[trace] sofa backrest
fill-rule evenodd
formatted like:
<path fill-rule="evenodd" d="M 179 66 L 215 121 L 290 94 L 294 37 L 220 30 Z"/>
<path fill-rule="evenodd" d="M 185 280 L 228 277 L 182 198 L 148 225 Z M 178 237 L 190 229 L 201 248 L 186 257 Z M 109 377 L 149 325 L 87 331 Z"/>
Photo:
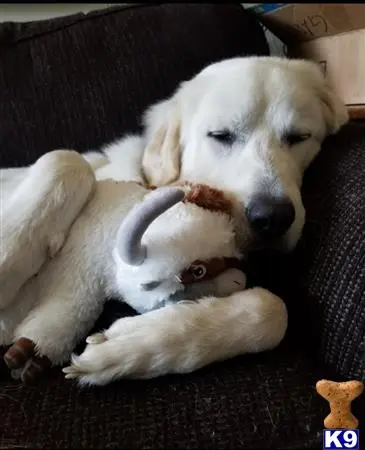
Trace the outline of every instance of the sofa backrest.
<path fill-rule="evenodd" d="M 0 167 L 29 164 L 45 152 L 57 148 L 71 148 L 81 151 L 95 149 L 127 132 L 134 132 L 139 129 L 142 112 L 149 104 L 170 95 L 180 82 L 191 77 L 208 64 L 226 58 L 247 55 L 267 55 L 269 50 L 263 31 L 257 20 L 237 4 L 148 4 L 116 7 L 87 14 L 80 14 L 38 22 L 0 24 Z"/>

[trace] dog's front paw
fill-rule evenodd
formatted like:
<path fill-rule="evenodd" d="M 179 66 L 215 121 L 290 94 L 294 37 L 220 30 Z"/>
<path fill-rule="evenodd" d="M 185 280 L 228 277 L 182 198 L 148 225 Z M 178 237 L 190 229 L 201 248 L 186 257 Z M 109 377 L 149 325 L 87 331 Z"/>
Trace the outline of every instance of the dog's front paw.
<path fill-rule="evenodd" d="M 157 327 L 151 330 L 147 315 L 135 317 L 135 322 L 125 319 L 115 322 L 109 330 L 102 334 L 98 333 L 87 338 L 88 345 L 80 356 L 73 355 L 70 366 L 64 368 L 63 371 L 68 379 L 76 379 L 82 384 L 89 384 L 104 385 L 116 379 L 125 377 L 132 378 L 149 378 L 161 375 L 175 370 L 174 350 L 169 348 L 169 344 L 174 345 Z"/>
<path fill-rule="evenodd" d="M 143 359 L 142 350 L 131 343 L 127 349 L 128 344 L 125 341 L 109 340 L 102 342 L 100 336 L 91 336 L 86 340 L 89 342 L 84 351 L 80 356 L 72 355 L 70 366 L 63 368 L 66 379 L 76 379 L 82 384 L 88 384 L 103 385 L 108 383 L 117 378 L 128 376 L 135 377 L 137 369 L 139 356 Z"/>

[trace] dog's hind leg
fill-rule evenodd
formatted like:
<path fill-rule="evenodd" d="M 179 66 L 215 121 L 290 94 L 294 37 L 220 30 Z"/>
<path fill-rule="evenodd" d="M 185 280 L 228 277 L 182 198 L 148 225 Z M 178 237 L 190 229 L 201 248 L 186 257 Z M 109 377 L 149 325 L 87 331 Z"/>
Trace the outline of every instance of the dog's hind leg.
<path fill-rule="evenodd" d="M 52 258 L 62 246 L 71 225 L 86 202 L 93 192 L 95 184 L 95 178 L 93 170 L 86 160 L 75 151 L 61 150 L 55 150 L 44 155 L 40 158 L 27 170 L 27 174 L 17 187 L 6 197 L 0 184 L 0 311 L 10 304 L 23 284 L 38 272 L 47 259 Z"/>
<path fill-rule="evenodd" d="M 0 169 L 0 200 L 2 205 L 5 205 L 6 201 L 11 197 L 11 195 L 26 177 L 29 171 L 29 167 L 22 167 L 18 168 L 4 168 Z"/>
<path fill-rule="evenodd" d="M 86 273 L 73 277 L 74 274 L 64 277 L 65 261 L 58 260 L 51 261 L 40 276 L 38 283 L 42 286 L 37 299 L 37 304 L 16 327 L 13 333 L 12 344 L 5 354 L 4 359 L 10 370 L 17 370 L 23 368 L 20 377 L 23 382 L 29 382 L 38 377 L 42 371 L 53 365 L 59 365 L 69 360 L 71 353 L 77 344 L 91 328 L 102 310 L 104 296 L 99 284 L 86 279 Z M 25 286 L 25 298 L 34 295 L 34 288 Z M 50 285 L 45 285 L 48 279 L 53 281 Z M 84 279 L 84 282 L 80 283 L 80 278 Z"/>

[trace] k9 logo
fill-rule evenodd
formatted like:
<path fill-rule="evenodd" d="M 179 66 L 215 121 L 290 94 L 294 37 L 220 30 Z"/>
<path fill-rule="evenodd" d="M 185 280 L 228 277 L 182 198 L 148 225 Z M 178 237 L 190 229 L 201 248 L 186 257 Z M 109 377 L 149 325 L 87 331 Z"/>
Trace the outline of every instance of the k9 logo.
<path fill-rule="evenodd" d="M 359 430 L 357 429 L 350 430 L 336 429 L 327 429 L 323 431 L 323 450 L 332 449 L 347 449 L 358 450 L 360 449 L 359 442 Z"/>

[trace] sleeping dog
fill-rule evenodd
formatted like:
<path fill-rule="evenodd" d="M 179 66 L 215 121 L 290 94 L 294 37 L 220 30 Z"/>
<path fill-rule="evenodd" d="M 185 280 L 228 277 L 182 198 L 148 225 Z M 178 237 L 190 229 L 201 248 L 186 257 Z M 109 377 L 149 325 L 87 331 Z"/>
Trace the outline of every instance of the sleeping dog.
<path fill-rule="evenodd" d="M 171 97 L 151 106 L 144 115 L 145 130 L 142 136 L 128 136 L 107 146 L 100 152 L 90 152 L 83 156 L 91 164 L 97 180 L 133 180 L 159 186 L 177 184 L 186 181 L 205 184 L 224 191 L 233 192 L 238 199 L 254 240 L 260 246 L 272 245 L 284 251 L 292 251 L 299 238 L 306 218 L 300 192 L 303 173 L 319 151 L 325 137 L 337 131 L 347 120 L 347 113 L 343 104 L 330 87 L 316 64 L 306 61 L 267 57 L 233 58 L 210 65 L 191 80 L 183 82 Z M 227 348 L 226 354 L 220 354 L 219 359 L 231 356 L 232 352 L 228 344 L 237 333 L 245 319 L 246 311 L 239 303 L 209 301 L 186 305 L 177 313 L 173 305 L 140 316 L 122 319 L 118 331 L 122 344 L 115 348 L 116 355 L 105 356 L 102 344 L 99 351 L 92 351 L 92 361 L 87 362 L 94 371 L 91 378 L 95 384 L 104 380 L 103 373 L 113 364 L 124 365 L 123 361 L 133 359 L 139 363 L 122 376 L 155 376 L 170 372 L 192 371 L 214 360 L 214 352 L 219 348 Z M 38 260 L 32 258 L 32 252 L 47 234 L 50 218 L 44 214 L 44 201 L 34 202 L 29 184 L 31 167 L 22 169 L 3 169 L 0 174 L 2 203 L 9 216 L 6 223 L 22 223 L 22 227 L 16 229 L 16 240 L 10 226 L 7 233 L 2 233 L 2 248 L 8 249 L 7 258 L 20 264 L 16 277 L 7 277 L 7 285 L 16 292 L 29 275 L 39 271 L 50 257 L 55 257 L 62 248 L 72 221 L 67 213 L 58 225 L 63 229 L 53 237 L 48 249 Z M 19 192 L 25 193 L 27 208 L 19 207 Z M 153 346 L 145 346 L 146 341 L 153 341 Z"/>

